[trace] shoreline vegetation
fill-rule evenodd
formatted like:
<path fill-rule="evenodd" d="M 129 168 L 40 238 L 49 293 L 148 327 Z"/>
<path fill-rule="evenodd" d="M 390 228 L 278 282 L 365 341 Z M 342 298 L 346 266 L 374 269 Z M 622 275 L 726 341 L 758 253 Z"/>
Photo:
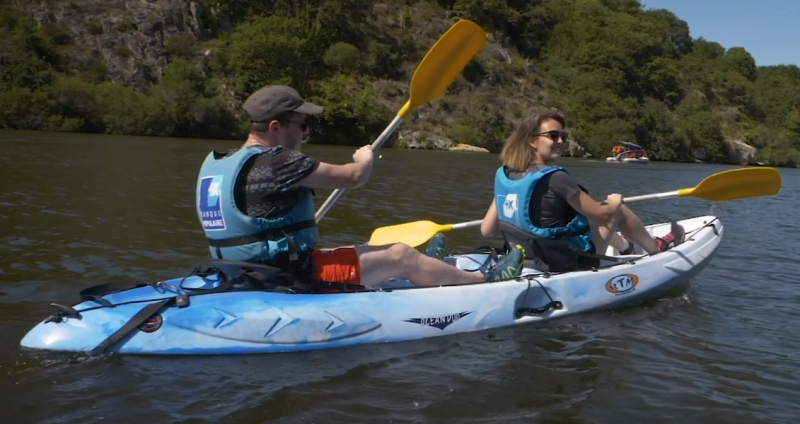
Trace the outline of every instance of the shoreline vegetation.
<path fill-rule="evenodd" d="M 618 140 L 642 144 L 652 161 L 687 162 L 795 167 L 800 163 L 800 69 L 795 65 L 759 66 L 745 49 L 691 36 L 688 25 L 666 9 L 644 9 L 639 0 L 435 0 L 305 0 L 151 0 L 135 2 L 116 0 L 44 0 L 35 2 L 10 1 L 0 7 L 0 128 L 194 138 L 243 139 L 248 129 L 240 105 L 249 94 L 265 84 L 291 84 L 309 100 L 325 107 L 324 115 L 312 122 L 311 144 L 356 145 L 372 143 L 407 99 L 409 79 L 427 50 L 459 18 L 474 20 L 488 32 L 487 44 L 440 99 L 418 109 L 388 143 L 386 147 L 468 151 L 498 152 L 518 120 L 532 113 L 554 109 L 566 115 L 571 140 L 567 156 L 604 159 Z"/>

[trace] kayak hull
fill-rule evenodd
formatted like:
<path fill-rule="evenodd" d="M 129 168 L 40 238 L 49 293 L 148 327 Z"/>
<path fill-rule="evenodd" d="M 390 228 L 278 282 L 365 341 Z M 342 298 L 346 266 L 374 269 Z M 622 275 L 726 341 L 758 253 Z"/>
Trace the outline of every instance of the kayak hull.
<path fill-rule="evenodd" d="M 717 217 L 706 216 L 680 221 L 687 231 L 687 241 L 674 249 L 654 256 L 632 257 L 638 260 L 595 270 L 558 274 L 545 274 L 527 267 L 521 278 L 502 282 L 420 288 L 405 281 L 388 281 L 379 290 L 350 293 L 301 294 L 266 291 L 227 291 L 198 295 L 199 289 L 218 283 L 213 276 L 180 278 L 104 295 L 101 299 L 85 301 L 73 306 L 57 320 L 42 321 L 29 331 L 20 342 L 24 348 L 56 351 L 91 352 L 131 322 L 140 311 L 161 301 L 183 300 L 160 307 L 155 314 L 107 347 L 106 351 L 130 354 L 184 355 L 270 353 L 342 347 L 352 345 L 397 342 L 547 321 L 597 310 L 617 308 L 657 298 L 701 272 L 712 259 L 722 239 L 723 226 Z M 475 269 L 488 258 L 487 252 L 446 257 L 446 261 L 464 269 Z M 670 230 L 668 223 L 647 227 L 653 235 L 662 235 Z"/>

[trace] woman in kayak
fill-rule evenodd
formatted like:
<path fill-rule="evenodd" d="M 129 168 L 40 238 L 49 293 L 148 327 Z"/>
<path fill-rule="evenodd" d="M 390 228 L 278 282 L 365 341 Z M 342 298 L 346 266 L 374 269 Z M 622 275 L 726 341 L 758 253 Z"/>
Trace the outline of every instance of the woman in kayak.
<path fill-rule="evenodd" d="M 651 255 L 664 251 L 683 242 L 685 235 L 684 229 L 673 221 L 670 234 L 662 238 L 651 237 L 640 219 L 624 205 L 622 195 L 614 193 L 607 196 L 606 204 L 597 203 L 588 193 L 564 168 L 553 165 L 554 160 L 562 153 L 567 137 L 564 118 L 557 113 L 542 113 L 527 119 L 506 142 L 501 153 L 502 164 L 495 176 L 494 198 L 482 222 L 481 231 L 484 236 L 490 236 L 500 231 L 508 242 L 524 245 L 528 258 L 543 261 L 551 271 L 561 272 L 586 269 L 599 266 L 599 259 L 596 254 L 604 254 L 610 244 L 622 254 L 632 254 L 634 243 Z M 616 234 L 618 229 L 625 238 Z"/>

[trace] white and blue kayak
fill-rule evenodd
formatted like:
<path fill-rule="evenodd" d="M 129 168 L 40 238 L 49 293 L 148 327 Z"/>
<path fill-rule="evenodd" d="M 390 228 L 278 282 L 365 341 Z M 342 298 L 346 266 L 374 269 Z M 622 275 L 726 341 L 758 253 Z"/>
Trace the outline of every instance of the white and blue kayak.
<path fill-rule="evenodd" d="M 74 306 L 53 305 L 57 312 L 34 327 L 20 342 L 26 348 L 74 352 L 179 355 L 267 353 L 320 349 L 363 344 L 397 342 L 518 325 L 544 322 L 577 314 L 635 304 L 658 297 L 697 274 L 707 266 L 721 242 L 724 227 L 716 216 L 703 216 L 679 221 L 686 231 L 686 241 L 673 249 L 652 256 L 639 254 L 618 257 L 619 261 L 603 261 L 598 269 L 578 272 L 549 273 L 526 267 L 521 277 L 509 281 L 455 285 L 420 288 L 406 281 L 391 280 L 382 286 L 345 292 L 305 292 L 271 268 L 215 261 L 203 272 L 199 269 L 186 277 L 152 283 L 110 283 L 88 288 L 81 293 L 82 301 Z M 487 250 L 447 256 L 445 261 L 463 269 L 474 270 L 498 257 Z M 670 223 L 647 226 L 653 236 L 662 236 L 669 232 Z M 619 254 L 611 248 L 605 253 L 612 256 Z"/>

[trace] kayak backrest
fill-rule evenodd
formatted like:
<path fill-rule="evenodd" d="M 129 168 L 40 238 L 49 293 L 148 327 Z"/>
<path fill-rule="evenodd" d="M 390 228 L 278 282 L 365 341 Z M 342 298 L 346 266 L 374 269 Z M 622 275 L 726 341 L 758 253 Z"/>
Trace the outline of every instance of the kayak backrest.
<path fill-rule="evenodd" d="M 577 268 L 579 255 L 564 242 L 560 240 L 554 240 L 538 237 L 520 230 L 508 224 L 500 222 L 500 230 L 508 246 L 518 244 L 524 247 L 526 254 L 525 258 L 535 264 L 537 269 L 544 271 L 559 272 L 573 270 Z"/>

